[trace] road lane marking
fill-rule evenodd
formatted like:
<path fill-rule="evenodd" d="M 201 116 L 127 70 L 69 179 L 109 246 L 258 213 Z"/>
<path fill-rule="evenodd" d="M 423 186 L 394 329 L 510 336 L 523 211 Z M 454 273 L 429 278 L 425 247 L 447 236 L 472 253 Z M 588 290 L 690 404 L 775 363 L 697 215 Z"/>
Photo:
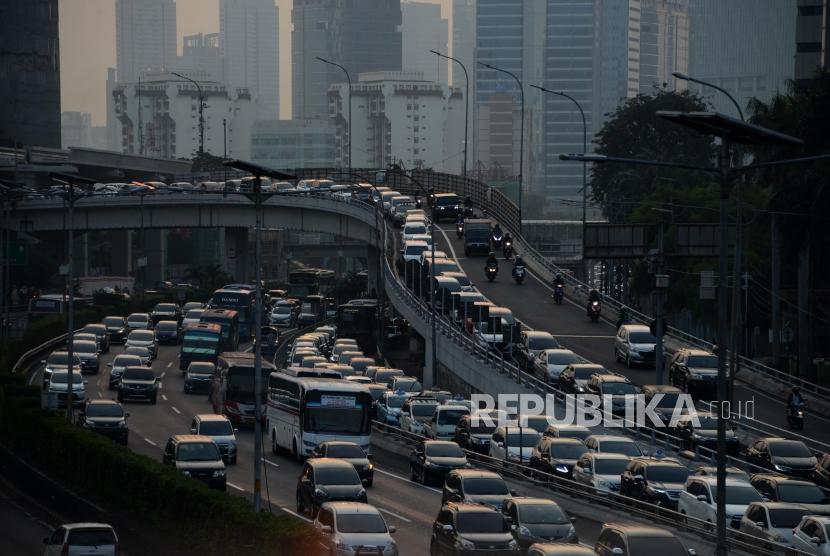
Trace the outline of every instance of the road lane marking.
<path fill-rule="evenodd" d="M 142 439 L 149 444 L 155 447 L 158 447 L 158 444 L 157 444 L 153 441 L 145 437 L 145 438 Z"/>
<path fill-rule="evenodd" d="M 173 367 L 172 366 L 172 361 L 167 364 L 167 368 Z M 163 375 L 165 373 L 162 373 L 162 377 Z"/>
<path fill-rule="evenodd" d="M 276 468 L 279 468 L 280 466 L 280 465 L 265 458 L 262 458 L 262 461 Z"/>
<path fill-rule="evenodd" d="M 180 415 L 181 413 L 182 412 L 175 407 L 176 406 L 171 406 L 171 409 L 176 413 Z"/>
<path fill-rule="evenodd" d="M 165 401 L 169 400 L 168 399 L 166 395 L 162 394 L 162 399 Z"/>
<path fill-rule="evenodd" d="M 402 476 L 380 469 L 376 467 L 375 471 L 388 476 L 404 482 L 410 485 L 412 485 L 440 494 L 441 490 L 414 482 Z"/>
<path fill-rule="evenodd" d="M 163 388 L 163 384 L 160 382 L 159 381 L 158 388 L 161 389 Z"/>
<path fill-rule="evenodd" d="M 245 489 L 235 484 L 228 482 L 226 482 L 227 486 L 229 486 L 239 491 L 244 492 L 245 492 Z"/>
<path fill-rule="evenodd" d="M 313 521 L 307 517 L 297 513 L 294 511 L 286 507 L 280 507 L 281 510 L 293 516 L 303 520 L 304 521 L 310 523 Z"/>
<path fill-rule="evenodd" d="M 103 396 L 101 392 L 99 392 L 101 391 L 97 392 L 97 394 L 99 398 L 103 398 Z"/>
<path fill-rule="evenodd" d="M 163 380 L 164 376 L 165 378 L 166 372 L 163 371 L 160 375 L 160 379 L 161 377 Z"/>
<path fill-rule="evenodd" d="M 554 335 L 558 338 L 564 338 L 587 339 L 613 339 L 617 336 L 611 335 L 589 335 L 567 334 L 558 334 L 558 333 Z"/>
<path fill-rule="evenodd" d="M 411 523 L 411 520 L 401 515 L 384 508 L 380 507 L 376 508 L 381 512 L 382 512 L 398 519 L 407 523 Z"/>

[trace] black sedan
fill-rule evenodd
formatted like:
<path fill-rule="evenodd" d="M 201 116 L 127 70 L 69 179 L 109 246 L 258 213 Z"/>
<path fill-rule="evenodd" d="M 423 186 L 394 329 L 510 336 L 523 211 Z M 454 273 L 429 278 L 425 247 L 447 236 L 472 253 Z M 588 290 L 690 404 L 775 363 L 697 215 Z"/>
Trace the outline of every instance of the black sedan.
<path fill-rule="evenodd" d="M 125 413 L 121 404 L 111 400 L 100 399 L 89 401 L 81 413 L 79 423 L 82 428 L 102 435 L 112 439 L 127 446 L 129 432 L 127 426 L 127 418 L 130 413 Z"/>
<path fill-rule="evenodd" d="M 434 481 L 443 483 L 446 474 L 455 469 L 471 467 L 463 450 L 454 442 L 448 441 L 429 440 L 418 443 L 410 454 L 410 478 L 423 484 Z"/>
<path fill-rule="evenodd" d="M 309 457 L 312 458 L 335 458 L 340 459 L 352 464 L 366 487 L 371 487 L 373 483 L 374 467 L 371 455 L 367 455 L 361 447 L 353 442 L 345 441 L 328 441 L 320 444 L 313 450 Z"/>
<path fill-rule="evenodd" d="M 583 442 L 575 438 L 570 438 L 543 436 L 531 454 L 530 466 L 543 473 L 572 480 L 573 467 L 579 459 L 588 449 Z"/>
<path fill-rule="evenodd" d="M 327 458 L 315 458 L 306 461 L 297 482 L 296 495 L 297 512 L 302 514 L 307 510 L 315 517 L 323 503 L 333 501 L 350 501 L 368 503 L 366 491 L 358 474 L 353 465 L 343 460 Z"/>
<path fill-rule="evenodd" d="M 162 345 L 177 345 L 180 340 L 179 327 L 177 322 L 172 320 L 162 320 L 157 323 L 155 327 L 155 333 L 157 344 Z"/>

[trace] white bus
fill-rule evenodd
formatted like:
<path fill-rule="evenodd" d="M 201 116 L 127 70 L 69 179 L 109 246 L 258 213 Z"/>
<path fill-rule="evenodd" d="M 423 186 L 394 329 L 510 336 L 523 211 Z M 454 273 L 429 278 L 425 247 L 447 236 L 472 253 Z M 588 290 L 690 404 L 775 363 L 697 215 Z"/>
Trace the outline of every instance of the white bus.
<path fill-rule="evenodd" d="M 362 385 L 338 379 L 293 376 L 280 372 L 271 372 L 269 380 L 267 410 L 267 429 L 274 454 L 284 449 L 289 451 L 296 457 L 308 456 L 319 443 L 331 440 L 342 440 L 357 443 L 368 455 L 369 451 L 371 426 L 370 413 L 372 398 L 368 389 Z"/>

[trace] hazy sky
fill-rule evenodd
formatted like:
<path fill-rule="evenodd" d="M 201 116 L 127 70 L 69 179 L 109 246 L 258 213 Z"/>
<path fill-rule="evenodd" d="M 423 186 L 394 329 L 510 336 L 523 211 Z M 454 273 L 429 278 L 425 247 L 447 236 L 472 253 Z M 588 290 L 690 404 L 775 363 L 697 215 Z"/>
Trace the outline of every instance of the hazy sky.
<path fill-rule="evenodd" d="M 105 125 L 105 103 L 107 67 L 115 67 L 116 61 L 115 32 L 115 0 L 59 0 L 60 18 L 61 90 L 62 110 L 88 112 L 93 114 L 93 125 Z M 177 7 L 178 49 L 181 54 L 182 36 L 198 33 L 211 33 L 219 31 L 219 0 L 176 0 Z M 290 85 L 291 73 L 290 56 L 291 40 L 290 11 L 293 0 L 275 0 L 279 8 L 280 83 L 281 117 L 286 118 L 290 113 Z M 421 0 L 441 4 L 443 17 L 449 19 L 451 0 Z"/>

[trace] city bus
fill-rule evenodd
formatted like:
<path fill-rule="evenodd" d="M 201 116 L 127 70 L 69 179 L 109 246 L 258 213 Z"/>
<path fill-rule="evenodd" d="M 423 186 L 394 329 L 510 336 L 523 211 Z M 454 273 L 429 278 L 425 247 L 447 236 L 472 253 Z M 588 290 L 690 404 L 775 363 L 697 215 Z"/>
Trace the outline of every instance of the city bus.
<path fill-rule="evenodd" d="M 238 348 L 240 337 L 240 327 L 237 311 L 228 309 L 207 309 L 200 315 L 200 323 L 213 323 L 219 325 L 221 330 L 220 352 L 235 352 Z"/>
<path fill-rule="evenodd" d="M 221 394 L 221 411 L 235 426 L 246 425 L 253 425 L 255 418 L 255 367 L 254 354 L 246 352 L 226 352 L 219 355 L 215 372 L 214 378 L 218 380 Z M 275 366 L 263 359 L 261 364 L 262 382 L 261 402 L 264 408 L 269 380 L 269 375 L 276 370 Z"/>
<path fill-rule="evenodd" d="M 185 325 L 182 334 L 179 362 L 179 369 L 185 372 L 192 361 L 206 361 L 216 363 L 221 347 L 222 327 L 215 323 L 199 322 Z"/>
<path fill-rule="evenodd" d="M 334 279 L 334 272 L 330 270 L 320 269 L 304 269 L 289 272 L 287 297 L 295 298 L 301 300 L 310 295 L 325 295 L 331 287 Z"/>
<path fill-rule="evenodd" d="M 236 311 L 238 319 L 239 336 L 242 341 L 246 341 L 250 339 L 254 331 L 254 323 L 255 317 L 254 310 L 255 294 L 253 290 L 243 289 L 228 289 L 224 288 L 215 291 L 207 306 L 208 309 L 230 309 Z"/>
<path fill-rule="evenodd" d="M 319 443 L 331 440 L 351 441 L 359 445 L 365 452 L 369 453 L 371 428 L 370 411 L 373 399 L 366 386 L 338 379 L 292 376 L 286 373 L 274 372 L 269 376 L 266 427 L 274 453 L 284 449 L 299 457 L 308 456 Z"/>
<path fill-rule="evenodd" d="M 68 307 L 68 297 L 61 294 L 45 294 L 38 297 L 30 298 L 27 309 L 28 313 L 28 320 L 31 321 L 41 317 L 53 315 L 66 314 Z M 76 310 L 85 308 L 92 307 L 93 303 L 92 298 L 80 297 L 74 297 L 74 306 Z"/>
<path fill-rule="evenodd" d="M 339 306 L 337 312 L 337 333 L 339 337 L 356 339 L 358 345 L 365 355 L 370 356 L 375 353 L 377 342 L 377 300 L 353 300 Z"/>

